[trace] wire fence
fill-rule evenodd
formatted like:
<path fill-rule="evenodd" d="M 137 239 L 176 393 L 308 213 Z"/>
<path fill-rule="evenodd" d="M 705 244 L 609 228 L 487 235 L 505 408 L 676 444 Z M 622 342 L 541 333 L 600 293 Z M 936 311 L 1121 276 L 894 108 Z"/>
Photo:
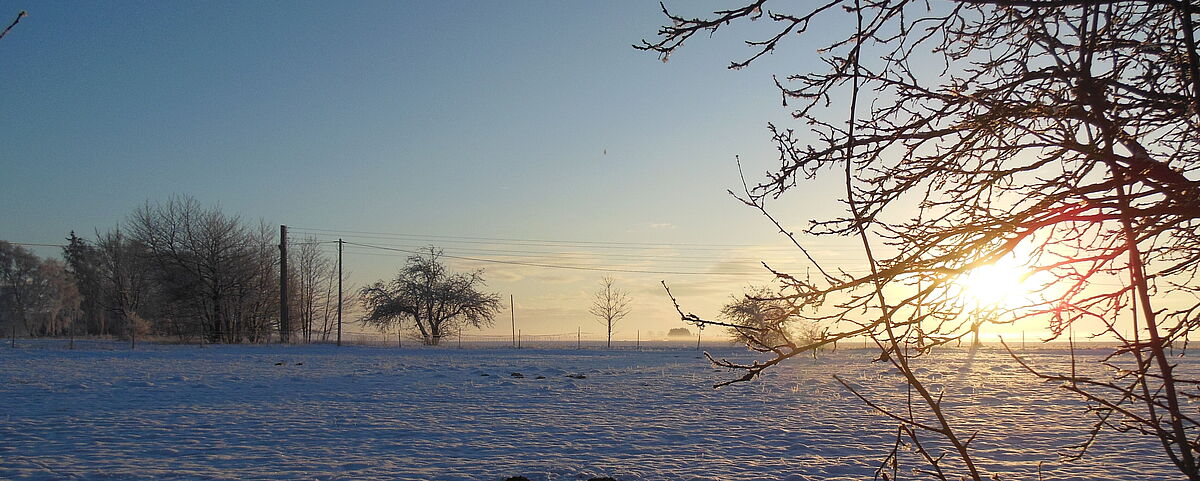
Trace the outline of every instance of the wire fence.
<path fill-rule="evenodd" d="M 411 348 L 423 347 L 500 349 L 505 348 L 532 349 L 605 349 L 626 350 L 649 349 L 681 349 L 731 345 L 730 341 L 723 339 L 708 340 L 692 337 L 661 339 L 614 339 L 610 342 L 605 336 L 593 333 L 574 332 L 566 333 L 501 335 L 468 333 L 454 333 L 442 336 L 433 343 L 417 337 L 402 335 L 365 332 L 343 332 L 342 345 Z"/>
<path fill-rule="evenodd" d="M 728 339 L 705 339 L 696 337 L 660 339 L 614 339 L 610 341 L 602 334 L 582 332 L 565 333 L 501 335 L 458 332 L 442 336 L 434 343 L 407 333 L 399 335 L 395 333 L 343 331 L 340 345 L 388 348 L 417 349 L 607 349 L 615 350 L 696 349 L 732 346 Z M 169 336 L 141 336 L 133 342 L 126 338 L 109 336 L 71 337 L 28 337 L 4 338 L 0 346 L 5 348 L 71 350 L 134 350 L 148 346 L 187 345 L 215 345 L 201 338 L 181 339 Z M 310 342 L 293 333 L 289 342 L 283 343 L 278 332 L 273 332 L 259 342 L 241 345 L 334 345 L 338 343 L 336 334 L 314 336 Z"/>
<path fill-rule="evenodd" d="M 407 332 L 402 334 L 378 332 L 343 331 L 340 345 L 385 348 L 418 349 L 524 349 L 643 350 L 700 350 L 725 347 L 733 347 L 737 344 L 726 338 L 683 337 L 657 338 L 614 339 L 610 342 L 602 333 L 574 332 L 565 333 L 529 334 L 518 331 L 517 335 L 486 334 L 458 332 L 440 337 L 436 343 L 428 342 Z M 142 336 L 132 343 L 129 339 L 113 336 L 85 336 L 81 337 L 28 337 L 4 338 L 0 348 L 69 350 L 134 350 L 148 346 L 193 345 L 202 346 L 214 344 L 199 338 L 184 339 L 168 336 Z M 338 345 L 336 333 L 315 335 L 310 342 L 294 334 L 290 342 L 282 343 L 279 333 L 275 332 L 257 342 L 239 345 Z M 1031 338 L 1027 344 L 1022 336 L 1008 342 L 1011 347 L 1019 349 L 1060 349 L 1068 346 L 1065 341 L 1045 343 Z M 825 349 L 839 350 L 874 349 L 874 345 L 865 339 L 849 339 Z M 1114 342 L 1103 341 L 1077 342 L 1075 347 L 1083 349 L 1117 346 Z M 983 342 L 983 346 L 995 348 L 1001 347 L 995 342 Z M 969 343 L 964 343 L 962 348 L 970 348 Z M 1167 346 L 1173 351 L 1176 346 Z"/>

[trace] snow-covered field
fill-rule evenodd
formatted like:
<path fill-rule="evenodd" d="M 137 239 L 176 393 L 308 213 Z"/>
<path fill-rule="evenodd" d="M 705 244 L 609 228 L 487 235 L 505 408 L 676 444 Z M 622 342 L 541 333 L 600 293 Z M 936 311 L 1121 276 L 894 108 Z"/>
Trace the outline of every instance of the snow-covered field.
<path fill-rule="evenodd" d="M 884 365 L 868 363 L 866 351 L 841 351 L 791 362 L 757 382 L 713 390 L 711 384 L 734 374 L 712 369 L 695 350 L 644 351 L 464 349 L 411 349 L 317 346 L 143 346 L 132 352 L 108 344 L 74 350 L 0 347 L 0 479 L 286 479 L 499 480 L 519 474 L 535 481 L 611 476 L 621 480 L 867 480 L 894 441 L 895 426 L 852 397 L 829 376 L 840 372 L 867 391 L 895 398 L 903 385 Z M 980 431 L 972 446 L 981 467 L 1003 479 L 1036 479 L 1039 462 L 1045 480 L 1179 479 L 1151 439 L 1105 434 L 1091 454 L 1075 462 L 1059 462 L 1058 451 L 1084 439 L 1090 421 L 1077 400 L 1018 371 L 1002 352 L 984 349 L 964 370 L 964 352 L 946 352 L 924 364 L 921 372 L 936 387 L 946 390 L 946 403 L 963 432 Z M 1033 351 L 1030 359 L 1042 366 L 1064 366 L 1063 352 Z M 745 357 L 745 351 L 729 347 L 714 354 Z"/>

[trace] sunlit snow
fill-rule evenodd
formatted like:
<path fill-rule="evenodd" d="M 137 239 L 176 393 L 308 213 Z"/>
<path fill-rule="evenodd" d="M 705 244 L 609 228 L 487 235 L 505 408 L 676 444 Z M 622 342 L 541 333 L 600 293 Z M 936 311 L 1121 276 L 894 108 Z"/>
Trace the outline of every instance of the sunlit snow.
<path fill-rule="evenodd" d="M 711 368 L 696 350 L 618 351 L 591 350 L 411 349 L 317 346 L 144 346 L 132 352 L 118 345 L 92 343 L 73 351 L 55 347 L 0 348 L 0 479 L 300 479 L 499 480 L 519 474 L 535 481 L 611 476 L 621 480 L 868 480 L 894 441 L 895 426 L 854 398 L 829 375 L 841 372 L 865 393 L 891 403 L 903 398 L 904 384 L 886 365 L 870 362 L 866 351 L 847 350 L 791 361 L 759 381 L 713 390 L 710 384 L 736 374 Z M 1036 479 L 1039 462 L 1046 480 L 1161 479 L 1178 477 L 1150 438 L 1106 433 L 1083 460 L 1061 463 L 1057 453 L 1085 438 L 1090 419 L 1079 400 L 1025 374 L 1001 351 L 984 348 L 964 370 L 964 351 L 947 351 L 923 362 L 917 371 L 933 388 L 946 391 L 945 403 L 958 430 L 980 433 L 971 446 L 980 466 L 1004 479 Z M 1064 351 L 1030 351 L 1030 361 L 1040 366 L 1066 368 Z M 744 349 L 721 348 L 717 355 L 746 357 Z M 1099 351 L 1081 354 L 1093 362 Z"/>

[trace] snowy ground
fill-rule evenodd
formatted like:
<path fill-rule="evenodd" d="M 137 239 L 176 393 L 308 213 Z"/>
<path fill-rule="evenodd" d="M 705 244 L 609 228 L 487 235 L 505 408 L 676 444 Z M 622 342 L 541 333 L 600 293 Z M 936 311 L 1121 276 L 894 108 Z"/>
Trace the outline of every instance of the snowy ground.
<path fill-rule="evenodd" d="M 900 380 L 883 365 L 867 363 L 865 352 L 843 351 L 787 364 L 760 381 L 714 390 L 709 385 L 733 374 L 712 369 L 694 350 L 627 351 L 565 350 L 338 348 L 331 346 L 144 346 L 133 352 L 110 345 L 93 345 L 79 350 L 0 347 L 0 479 L 290 479 L 499 480 L 520 474 L 536 481 L 611 476 L 623 480 L 867 480 L 894 440 L 894 427 L 850 395 L 828 375 L 841 372 L 867 391 L 892 397 L 903 392 Z M 982 350 L 965 371 L 962 352 L 942 354 L 921 371 L 935 387 L 946 389 L 946 402 L 964 432 L 980 431 L 973 448 L 979 464 L 1002 479 L 1036 479 L 1039 462 L 1046 480 L 1179 479 L 1150 440 L 1104 435 L 1092 454 L 1077 462 L 1060 462 L 1056 452 L 1084 438 L 1089 421 L 1077 400 L 1023 374 L 998 350 Z M 1032 360 L 1042 366 L 1065 366 L 1062 352 L 1031 352 Z M 745 352 L 730 348 L 717 354 L 743 357 Z"/>

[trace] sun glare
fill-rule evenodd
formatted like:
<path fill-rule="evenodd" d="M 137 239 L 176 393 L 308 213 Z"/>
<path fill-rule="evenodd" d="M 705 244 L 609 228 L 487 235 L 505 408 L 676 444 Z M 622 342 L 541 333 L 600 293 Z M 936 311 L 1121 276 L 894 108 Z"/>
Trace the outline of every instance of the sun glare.
<path fill-rule="evenodd" d="M 964 300 L 978 309 L 984 309 L 1014 306 L 1027 301 L 1032 292 L 1027 279 L 1028 270 L 1010 257 L 1006 257 L 1000 261 L 973 269 L 960 281 Z"/>

